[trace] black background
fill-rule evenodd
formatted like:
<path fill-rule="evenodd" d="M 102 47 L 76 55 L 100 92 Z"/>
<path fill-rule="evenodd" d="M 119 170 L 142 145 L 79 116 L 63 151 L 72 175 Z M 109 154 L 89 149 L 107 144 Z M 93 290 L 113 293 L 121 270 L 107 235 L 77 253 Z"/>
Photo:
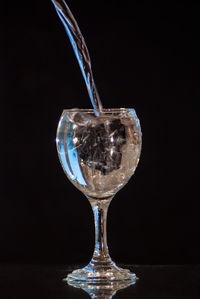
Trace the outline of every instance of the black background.
<path fill-rule="evenodd" d="M 92 60 L 95 79 L 104 107 L 134 107 L 141 122 L 143 133 L 143 148 L 140 163 L 133 178 L 115 197 L 110 206 L 108 221 L 108 241 L 111 255 L 117 262 L 143 264 L 183 264 L 200 262 L 199 226 L 199 204 L 198 167 L 199 111 L 198 107 L 200 86 L 199 60 L 200 46 L 200 3 L 189 1 L 162 1 L 158 3 L 150 1 L 67 1 L 77 20 L 88 45 Z M 64 108 L 90 108 L 89 98 L 77 63 L 67 37 L 50 0 L 36 1 L 25 1 L 2 1 L 1 17 L 0 96 L 3 102 L 1 106 L 2 136 L 0 216 L 0 262 L 57 263 L 85 263 L 90 259 L 93 249 L 94 237 L 93 218 L 90 206 L 84 196 L 67 180 L 58 161 L 55 144 L 55 137 L 58 120 Z"/>

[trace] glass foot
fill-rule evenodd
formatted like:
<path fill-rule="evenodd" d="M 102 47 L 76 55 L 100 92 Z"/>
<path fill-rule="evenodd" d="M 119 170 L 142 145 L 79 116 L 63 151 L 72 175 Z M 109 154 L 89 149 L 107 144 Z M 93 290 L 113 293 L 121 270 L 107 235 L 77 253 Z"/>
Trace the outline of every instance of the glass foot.
<path fill-rule="evenodd" d="M 107 262 L 100 262 L 93 260 L 87 265 L 87 266 L 81 269 L 76 270 L 69 274 L 68 275 L 66 279 L 69 282 L 73 281 L 73 285 L 77 283 L 77 287 L 81 282 L 85 282 L 91 284 L 107 284 L 112 283 L 118 281 L 129 281 L 133 283 L 135 283 L 137 278 L 135 274 L 130 272 L 131 271 L 127 269 L 123 269 L 117 266 L 116 265 L 115 263 L 111 261 Z"/>

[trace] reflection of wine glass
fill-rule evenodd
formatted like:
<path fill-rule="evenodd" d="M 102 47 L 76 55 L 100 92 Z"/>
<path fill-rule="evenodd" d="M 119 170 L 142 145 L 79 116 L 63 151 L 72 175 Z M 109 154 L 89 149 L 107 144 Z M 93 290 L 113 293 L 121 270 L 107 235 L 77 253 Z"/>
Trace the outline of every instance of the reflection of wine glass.
<path fill-rule="evenodd" d="M 98 285 L 91 283 L 93 284 L 82 282 L 77 283 L 77 281 L 72 280 L 67 283 L 71 286 L 82 289 L 89 294 L 92 299 L 96 298 L 97 299 L 112 299 L 113 297 L 117 292 L 118 291 L 126 288 L 134 284 L 135 283 L 129 280 L 119 281 L 113 281 L 112 283 L 106 284 L 98 284 Z"/>
<path fill-rule="evenodd" d="M 72 109 L 68 110 L 64 110 L 59 122 L 56 141 L 59 158 L 65 173 L 71 182 L 81 191 L 86 195 L 93 209 L 95 222 L 95 247 L 92 259 L 86 267 L 74 271 L 68 275 L 67 279 L 79 282 L 81 281 L 93 283 L 107 283 L 115 281 L 136 280 L 136 275 L 127 270 L 117 267 L 110 257 L 108 250 L 106 236 L 106 220 L 108 207 L 113 197 L 128 181 L 133 174 L 138 164 L 141 148 L 141 130 L 139 122 L 134 109 L 104 109 L 100 116 L 95 116 L 94 110 Z"/>

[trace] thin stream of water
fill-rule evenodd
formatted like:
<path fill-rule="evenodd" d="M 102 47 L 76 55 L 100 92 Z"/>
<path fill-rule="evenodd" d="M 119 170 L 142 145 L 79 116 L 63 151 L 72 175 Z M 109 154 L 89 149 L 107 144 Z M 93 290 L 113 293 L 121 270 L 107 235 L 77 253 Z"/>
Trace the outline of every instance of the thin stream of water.
<path fill-rule="evenodd" d="M 96 115 L 98 116 L 101 112 L 103 108 L 98 93 L 93 77 L 91 65 L 91 61 L 89 53 L 87 46 L 76 21 L 69 8 L 64 0 L 51 0 L 55 7 L 57 13 L 60 19 L 63 24 L 69 38 L 80 67 L 82 74 L 86 84 L 90 99 Z"/>

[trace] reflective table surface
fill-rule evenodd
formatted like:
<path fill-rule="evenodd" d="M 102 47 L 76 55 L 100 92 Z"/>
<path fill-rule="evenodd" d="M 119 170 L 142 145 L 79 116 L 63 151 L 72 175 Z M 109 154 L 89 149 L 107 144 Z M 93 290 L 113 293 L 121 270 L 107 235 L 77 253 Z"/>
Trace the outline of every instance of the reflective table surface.
<path fill-rule="evenodd" d="M 135 284 L 126 288 L 122 288 L 115 293 L 114 291 L 104 289 L 98 290 L 89 288 L 90 295 L 88 294 L 88 290 L 79 289 L 68 285 L 63 279 L 70 272 L 75 268 L 81 267 L 79 265 L 76 267 L 72 267 L 60 265 L 4 265 L 0 265 L 0 299 L 33 299 L 47 299 L 73 299 L 94 298 L 105 299 L 109 298 L 124 299 L 128 298 L 141 299 L 151 298 L 154 299 L 158 298 L 161 299 L 177 299 L 181 298 L 186 299 L 200 299 L 200 265 L 178 266 L 136 266 L 126 265 L 122 267 L 130 268 L 139 278 Z"/>

